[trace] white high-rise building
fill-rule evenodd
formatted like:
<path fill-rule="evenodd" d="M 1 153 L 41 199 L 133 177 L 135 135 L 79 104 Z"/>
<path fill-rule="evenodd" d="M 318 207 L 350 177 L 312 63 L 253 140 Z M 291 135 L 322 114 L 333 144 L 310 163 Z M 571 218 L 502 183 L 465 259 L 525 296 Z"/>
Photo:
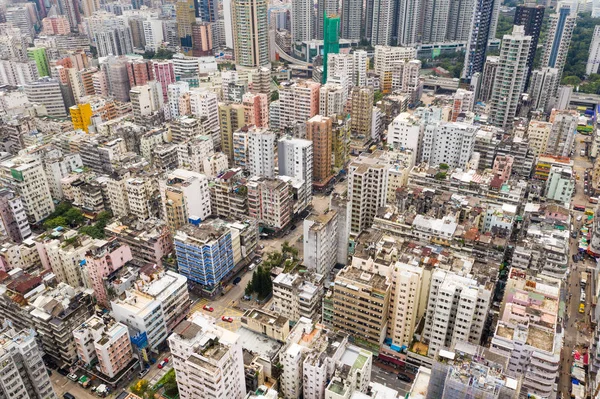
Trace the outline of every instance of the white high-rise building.
<path fill-rule="evenodd" d="M 44 105 L 49 116 L 56 117 L 65 117 L 67 113 L 60 83 L 57 79 L 53 79 L 45 77 L 24 86 L 24 90 L 29 102 L 36 104 Z"/>
<path fill-rule="evenodd" d="M 177 380 L 180 397 L 184 399 L 209 399 L 218 398 L 243 399 L 246 395 L 243 354 L 239 335 L 216 325 L 215 321 L 196 312 L 191 319 L 182 321 L 176 328 L 168 340 L 173 356 L 173 366 L 177 375 Z"/>
<path fill-rule="evenodd" d="M 221 138 L 220 133 L 218 98 L 215 92 L 202 89 L 192 89 L 190 92 L 190 106 L 192 115 L 193 115 L 199 118 L 205 118 L 202 123 L 205 134 L 212 136 L 213 143 L 216 148 L 220 147 Z"/>
<path fill-rule="evenodd" d="M 577 3 L 565 2 L 559 2 L 556 8 L 556 13 L 550 15 L 550 23 L 546 37 L 546 41 L 543 47 L 543 52 L 541 65 L 544 67 L 555 68 L 559 70 L 559 74 L 556 86 L 550 95 L 555 96 L 562 78 L 562 74 L 566 60 L 577 18 Z"/>
<path fill-rule="evenodd" d="M 396 33 L 398 45 L 402 46 L 413 47 L 418 43 L 421 25 L 421 10 L 422 4 L 420 0 L 399 0 L 397 14 L 399 17 L 397 29 Z"/>
<path fill-rule="evenodd" d="M 43 352 L 36 341 L 36 333 L 32 330 L 24 330 L 18 333 L 11 328 L 6 328 L 0 336 L 0 361 L 2 365 L 2 374 L 0 378 L 0 397 L 7 398 L 38 399 L 53 399 L 57 398 L 52 385 L 42 358 Z"/>
<path fill-rule="evenodd" d="M 576 112 L 562 111 L 553 111 L 550 120 L 552 124 L 546 147 L 545 154 L 568 157 L 572 149 L 575 134 L 578 122 L 578 115 Z"/>
<path fill-rule="evenodd" d="M 296 0 L 292 2 L 291 9 L 291 35 L 292 43 L 299 43 L 312 40 L 314 35 L 314 2 L 311 0 Z"/>
<path fill-rule="evenodd" d="M 440 269 L 436 269 L 432 274 L 430 287 L 428 304 L 425 317 L 425 326 L 422 338 L 429 343 L 428 355 L 433 356 L 441 349 L 453 346 L 459 340 L 468 341 L 477 345 L 480 341 L 492 297 L 491 287 L 481 285 L 474 279 L 458 275 L 452 272 Z"/>
<path fill-rule="evenodd" d="M 156 81 L 150 81 L 147 85 L 133 87 L 130 91 L 130 98 L 135 122 L 139 124 L 143 123 L 147 117 L 156 113 L 162 109 L 164 100 L 162 93 L 162 87 L 160 82 Z"/>
<path fill-rule="evenodd" d="M 438 43 L 446 41 L 446 33 L 448 21 L 448 17 L 450 13 L 450 0 L 431 0 L 426 2 L 425 7 L 423 7 L 422 43 Z"/>
<path fill-rule="evenodd" d="M 116 56 L 125 55 L 133 53 L 133 43 L 131 35 L 131 29 L 127 26 L 116 26 L 112 27 L 105 27 L 95 33 L 94 38 L 99 57 L 106 57 L 111 55 Z"/>
<path fill-rule="evenodd" d="M 372 46 L 379 45 L 383 45 L 385 46 L 390 45 L 393 31 L 393 19 L 395 6 L 395 2 L 392 0 L 375 0 L 371 2 L 373 10 L 372 11 L 371 33 L 370 40 Z"/>
<path fill-rule="evenodd" d="M 280 97 L 280 122 L 281 127 L 290 126 L 297 122 L 305 123 L 309 119 L 316 115 L 319 111 L 319 94 L 320 84 L 310 80 L 296 80 L 292 81 L 287 81 L 282 83 L 279 93 Z"/>
<path fill-rule="evenodd" d="M 544 68 L 540 70 L 534 70 L 531 74 L 531 78 L 528 91 L 530 98 L 532 110 L 540 110 L 545 112 L 549 112 L 549 107 L 551 107 L 554 101 L 552 94 L 552 92 L 556 86 L 559 73 L 559 70 L 555 68 Z"/>
<path fill-rule="evenodd" d="M 347 100 L 347 96 L 342 85 L 335 83 L 327 83 L 320 87 L 319 115 L 328 117 L 342 114 Z"/>
<path fill-rule="evenodd" d="M 393 75 L 396 63 L 400 61 L 409 61 L 416 58 L 416 48 L 403 47 L 375 46 L 374 67 L 375 72 L 380 78 L 380 88 L 383 93 L 390 93 L 392 89 Z"/>
<path fill-rule="evenodd" d="M 394 266 L 394 271 L 391 275 L 392 281 L 392 295 L 390 299 L 389 327 L 388 336 L 392 338 L 393 344 L 400 347 L 409 345 L 412 341 L 413 335 L 421 316 L 419 313 L 419 307 L 423 282 L 423 268 L 399 262 Z"/>
<path fill-rule="evenodd" d="M 586 66 L 586 75 L 598 73 L 599 68 L 600 64 L 600 25 L 596 25 L 594 31 L 590 45 L 589 54 Z"/>
<path fill-rule="evenodd" d="M 397 149 L 404 148 L 411 149 L 416 156 L 417 159 L 420 159 L 421 147 L 425 126 L 420 119 L 406 112 L 404 112 L 397 116 L 388 127 L 387 144 Z"/>
<path fill-rule="evenodd" d="M 174 119 L 180 116 L 180 109 L 179 105 L 181 96 L 190 91 L 189 87 L 189 83 L 184 81 L 181 81 L 169 84 L 167 89 L 168 95 L 168 99 L 170 114 L 170 118 Z"/>
<path fill-rule="evenodd" d="M 303 187 L 303 195 L 298 195 L 300 201 L 301 197 L 305 200 L 305 204 L 298 204 L 300 209 L 304 209 L 310 205 L 312 201 L 313 160 L 313 142 L 308 140 L 286 137 L 279 140 L 278 145 L 278 167 L 279 175 L 292 177 L 300 180 Z"/>
<path fill-rule="evenodd" d="M 204 220 L 211 215 L 211 207 L 210 194 L 208 184 L 208 178 L 204 174 L 183 169 L 176 169 L 168 174 L 167 179 L 161 186 L 161 195 L 163 198 L 163 206 L 170 196 L 166 193 L 170 191 L 181 193 L 184 199 L 184 206 L 187 212 L 188 218 L 197 218 Z M 166 210 L 163 214 L 167 214 Z"/>
<path fill-rule="evenodd" d="M 328 62 L 327 69 L 328 67 L 327 83 L 338 83 L 343 87 L 346 97 L 348 97 L 353 86 L 355 86 L 354 82 L 355 66 L 355 57 L 350 54 L 341 54 L 328 54 Z"/>
<path fill-rule="evenodd" d="M 467 164 L 470 160 L 474 149 L 475 139 L 478 129 L 476 126 L 464 123 L 455 122 L 453 123 L 427 124 L 423 133 L 421 160 L 429 163 L 430 165 L 435 166 L 445 163 L 451 168 L 465 168 Z"/>
<path fill-rule="evenodd" d="M 31 223 L 36 223 L 41 221 L 47 217 L 54 211 L 54 207 L 47 178 L 42 163 L 38 160 L 31 158 L 14 158 L 2 163 L 1 166 L 7 179 L 6 183 L 10 187 L 19 195 L 28 218 Z"/>
<path fill-rule="evenodd" d="M 252 176 L 259 176 L 271 178 L 275 177 L 275 141 L 276 137 L 275 133 L 266 128 L 260 128 L 252 127 L 248 129 L 247 136 L 248 155 L 247 158 L 247 166 Z"/>
<path fill-rule="evenodd" d="M 492 90 L 491 101 L 490 122 L 497 127 L 507 128 L 512 126 L 513 121 L 521 95 L 524 89 L 527 75 L 527 61 L 532 38 L 524 35 L 524 26 L 514 25 L 512 35 L 504 35 L 502 42 L 498 68 L 495 77 L 495 82 Z"/>
<path fill-rule="evenodd" d="M 163 25 L 163 21 L 158 19 L 149 19 L 143 21 L 144 37 L 146 45 L 145 49 L 155 51 L 161 46 L 164 41 Z"/>
<path fill-rule="evenodd" d="M 335 265 L 337 258 L 338 224 L 338 215 L 336 211 L 332 210 L 323 215 L 311 215 L 304 220 L 303 228 L 304 230 L 304 242 L 303 246 L 304 264 L 309 270 L 313 270 L 317 273 L 322 275 L 327 276 Z"/>

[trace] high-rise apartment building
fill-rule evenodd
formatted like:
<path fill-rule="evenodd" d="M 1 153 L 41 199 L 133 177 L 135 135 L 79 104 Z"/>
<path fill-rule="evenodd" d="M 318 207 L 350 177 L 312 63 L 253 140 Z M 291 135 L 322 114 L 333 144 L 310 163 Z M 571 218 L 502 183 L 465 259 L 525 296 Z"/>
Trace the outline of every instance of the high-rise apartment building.
<path fill-rule="evenodd" d="M 314 2 L 310 0 L 297 0 L 292 3 L 290 12 L 291 20 L 291 36 L 292 44 L 300 43 L 312 40 L 314 36 L 314 24 L 315 20 L 314 15 Z"/>
<path fill-rule="evenodd" d="M 338 17 L 337 26 L 339 29 L 339 16 L 340 12 L 339 7 L 339 2 L 332 0 L 318 0 L 315 27 L 315 34 L 314 38 L 318 40 L 324 40 L 324 34 L 325 32 L 324 23 L 326 17 Z"/>
<path fill-rule="evenodd" d="M 534 4 L 529 4 L 518 5 L 516 8 L 514 20 L 514 25 L 519 25 L 524 26 L 524 33 L 532 38 L 527 64 L 528 69 L 528 73 L 526 81 L 526 88 L 528 87 L 537 48 L 540 35 L 545 9 L 543 5 Z"/>
<path fill-rule="evenodd" d="M 154 80 L 154 70 L 153 65 L 151 60 L 131 59 L 127 64 L 127 70 L 130 86 L 131 87 L 146 85 L 150 81 Z"/>
<path fill-rule="evenodd" d="M 99 57 L 106 57 L 111 55 L 116 56 L 129 54 L 133 53 L 133 45 L 130 28 L 127 26 L 114 26 L 110 27 L 106 26 L 101 29 L 94 32 L 94 39 Z"/>
<path fill-rule="evenodd" d="M 374 67 L 375 72 L 380 78 L 381 91 L 384 93 L 391 93 L 393 77 L 394 72 L 399 61 L 410 61 L 416 58 L 416 49 L 408 47 L 375 46 Z"/>
<path fill-rule="evenodd" d="M 163 96 L 165 103 L 168 99 L 168 86 L 176 81 L 174 71 L 174 66 L 172 60 L 167 60 L 163 61 L 153 61 L 154 73 L 154 78 L 161 83 L 163 92 Z"/>
<path fill-rule="evenodd" d="M 65 117 L 67 114 L 61 85 L 58 80 L 46 77 L 25 85 L 24 90 L 29 102 L 44 105 L 49 116 L 58 117 Z"/>
<path fill-rule="evenodd" d="M 382 159 L 383 155 L 381 151 L 376 151 L 372 154 L 363 154 L 350 163 L 348 174 L 348 193 L 350 213 L 348 222 L 350 235 L 356 237 L 362 231 L 371 227 L 378 208 L 384 206 L 386 202 L 388 178 L 387 170 L 390 166 Z"/>
<path fill-rule="evenodd" d="M 300 210 L 307 208 L 312 202 L 313 163 L 313 141 L 301 139 L 285 137 L 278 141 L 278 168 L 279 176 L 286 176 L 294 178 L 298 180 L 303 193 L 298 195 L 298 202 L 303 201 L 305 202 L 296 204 Z"/>
<path fill-rule="evenodd" d="M 14 158 L 1 164 L 2 168 L 8 177 L 6 182 L 9 187 L 12 187 L 21 199 L 23 207 L 28 218 L 31 223 L 37 223 L 43 220 L 54 211 L 54 207 L 46 175 L 42 163 L 38 160 L 31 158 Z"/>
<path fill-rule="evenodd" d="M 185 320 L 177 326 L 168 340 L 173 355 L 173 366 L 177 375 L 179 394 L 182 399 L 203 398 L 201 399 L 218 398 L 244 399 L 246 395 L 243 354 L 239 335 L 216 325 L 210 320 L 197 313 L 189 320 Z"/>
<path fill-rule="evenodd" d="M 530 85 L 528 91 L 532 110 L 540 110 L 543 112 L 550 112 L 550 107 L 554 104 L 554 99 L 552 95 L 552 91 L 557 84 L 557 80 L 559 76 L 559 70 L 555 68 L 544 68 L 540 70 L 534 70 L 531 75 Z"/>
<path fill-rule="evenodd" d="M 131 104 L 135 122 L 139 124 L 144 124 L 148 118 L 158 113 L 163 107 L 163 101 L 162 88 L 160 82 L 156 81 L 151 81 L 144 85 L 132 87 L 129 94 L 130 96 Z"/>
<path fill-rule="evenodd" d="M 476 126 L 470 124 L 458 122 L 452 123 L 431 123 L 426 125 L 423 135 L 421 154 L 421 161 L 427 162 L 431 165 L 437 165 L 444 163 L 448 165 L 452 168 L 465 168 L 473 153 L 476 135 L 478 130 Z"/>
<path fill-rule="evenodd" d="M 7 188 L 2 188 L 0 191 L 0 233 L 8 237 L 14 242 L 19 243 L 31 236 L 31 229 L 27 219 L 27 215 L 20 197 L 13 191 Z"/>
<path fill-rule="evenodd" d="M 386 46 L 391 44 L 393 32 L 393 23 L 395 6 L 395 2 L 392 0 L 371 0 L 367 2 L 367 11 L 372 7 L 372 15 L 367 14 L 366 18 L 372 17 L 372 21 L 366 21 L 367 29 L 366 35 L 372 46 L 378 45 L 382 45 Z"/>
<path fill-rule="evenodd" d="M 310 80 L 296 80 L 290 81 L 282 82 L 279 92 L 280 110 L 280 118 L 279 122 L 281 127 L 291 126 L 297 122 L 303 123 L 314 116 L 319 112 L 319 94 L 320 84 Z"/>
<path fill-rule="evenodd" d="M 193 282 L 201 285 L 209 289 L 213 289 L 218 286 L 221 281 L 234 267 L 234 257 L 232 243 L 232 234 L 230 228 L 214 224 L 202 223 L 198 226 L 189 224 L 178 229 L 174 236 L 175 250 L 179 267 L 179 273 L 186 277 Z"/>
<path fill-rule="evenodd" d="M 85 256 L 85 265 L 91 286 L 94 290 L 94 296 L 98 303 L 108 307 L 110 298 L 105 279 L 114 272 L 120 269 L 128 262 L 132 260 L 132 255 L 129 246 L 120 244 L 117 240 L 113 239 L 112 240 L 104 241 L 99 240 L 95 242 Z"/>
<path fill-rule="evenodd" d="M 433 356 L 441 349 L 452 346 L 461 339 L 476 344 L 480 342 L 484 326 L 492 299 L 492 285 L 481 285 L 474 279 L 458 275 L 453 272 L 437 269 L 432 273 L 423 337 L 429 344 L 428 349 L 428 355 Z"/>
<path fill-rule="evenodd" d="M 192 49 L 192 26 L 196 21 L 196 11 L 195 7 L 196 3 L 194 0 L 180 0 L 175 3 L 178 34 L 181 46 L 186 53 Z"/>
<path fill-rule="evenodd" d="M 503 39 L 499 59 L 499 65 L 495 77 L 495 82 L 492 90 L 491 99 L 491 123 L 496 126 L 504 128 L 512 126 L 513 121 L 522 92 L 523 92 L 527 75 L 527 63 L 531 41 L 531 36 L 524 35 L 524 28 L 518 25 L 514 25 L 512 35 L 505 35 Z"/>
<path fill-rule="evenodd" d="M 361 40 L 361 27 L 363 19 L 363 2 L 360 0 L 347 0 L 342 3 L 341 32 L 339 37 L 350 40 Z"/>
<path fill-rule="evenodd" d="M 549 118 L 552 125 L 544 154 L 547 154 L 557 156 L 568 157 L 571 151 L 574 140 L 574 133 L 577 129 L 578 115 L 576 111 L 566 111 L 554 110 Z"/>
<path fill-rule="evenodd" d="M 398 45 L 409 47 L 415 46 L 418 42 L 421 28 L 421 10 L 422 4 L 421 0 L 399 0 L 397 4 L 397 9 L 396 13 L 398 16 L 397 28 L 395 33 Z"/>
<path fill-rule="evenodd" d="M 275 176 L 275 142 L 276 136 L 274 132 L 266 128 L 259 128 L 251 127 L 247 129 L 247 155 L 247 166 L 252 176 L 258 176 L 272 178 Z"/>
<path fill-rule="evenodd" d="M 550 15 L 550 22 L 544 46 L 544 50 L 541 63 L 542 67 L 547 67 L 559 69 L 558 79 L 556 85 L 551 93 L 554 97 L 558 90 L 558 86 L 562 78 L 562 74 L 566 60 L 577 18 L 577 4 L 565 2 L 559 2 L 556 8 L 556 13 Z"/>
<path fill-rule="evenodd" d="M 391 123 L 388 128 L 387 143 L 394 148 L 398 149 L 403 148 L 411 149 L 415 155 L 417 153 L 417 159 L 421 159 L 422 145 L 425 124 L 419 119 L 406 112 L 402 112 Z"/>
<path fill-rule="evenodd" d="M 333 295 L 333 304 L 334 308 L 333 323 L 334 327 L 353 336 L 355 340 L 365 345 L 378 348 L 384 340 L 388 322 L 387 316 L 391 292 L 391 282 L 385 277 L 367 272 L 352 266 L 347 266 L 338 273 L 335 279 Z"/>
<path fill-rule="evenodd" d="M 87 133 L 91 123 L 92 111 L 90 103 L 81 104 L 75 105 L 69 108 L 72 124 L 73 122 L 73 130 L 82 130 Z"/>
<path fill-rule="evenodd" d="M 233 164 L 233 133 L 245 125 L 245 117 L 244 113 L 245 109 L 243 104 L 231 103 L 218 103 L 221 141 L 221 150 L 228 156 L 230 164 Z"/>
<path fill-rule="evenodd" d="M 309 269 L 327 277 L 337 262 L 338 228 L 338 214 L 335 210 L 331 210 L 323 215 L 311 215 L 304 220 L 303 249 L 304 265 Z"/>
<path fill-rule="evenodd" d="M 102 373 L 110 378 L 114 378 L 120 371 L 132 361 L 133 355 L 129 334 L 127 326 L 119 322 L 107 323 L 101 318 L 94 315 L 73 331 L 78 353 L 82 362 L 87 366 L 91 366 L 96 359 Z"/>
<path fill-rule="evenodd" d="M 600 65 L 600 25 L 596 25 L 594 31 L 590 45 L 588 58 L 586 66 L 586 75 L 594 74 L 598 72 Z"/>
<path fill-rule="evenodd" d="M 2 377 L 0 377 L 0 396 L 4 398 L 45 399 L 53 399 L 57 397 L 53 389 L 42 358 L 43 352 L 36 342 L 36 333 L 32 330 L 24 330 L 18 333 L 9 327 L 2 331 L 0 337 L 0 361 L 2 365 Z"/>
<path fill-rule="evenodd" d="M 267 15 L 268 7 L 266 0 L 232 0 L 231 4 L 234 42 L 234 52 L 236 64 L 241 67 L 252 68 L 269 65 L 269 58 L 268 19 Z"/>
<path fill-rule="evenodd" d="M 262 93 L 255 94 L 251 93 L 245 93 L 242 98 L 242 101 L 244 109 L 244 116 L 245 124 L 251 126 L 255 126 L 259 128 L 264 128 L 268 127 L 269 118 L 268 99 L 267 95 Z"/>
<path fill-rule="evenodd" d="M 161 188 L 161 195 L 163 199 L 164 214 L 171 229 L 173 231 L 188 223 L 190 219 L 204 221 L 211 213 L 210 193 L 208 186 L 208 178 L 203 174 L 183 169 L 176 169 L 168 174 L 166 182 L 164 182 Z"/>
<path fill-rule="evenodd" d="M 248 202 L 249 216 L 257 220 L 262 225 L 273 230 L 278 231 L 286 227 L 292 219 L 293 211 L 293 205 L 292 186 L 287 182 L 280 179 L 274 179 L 253 177 L 247 182 L 248 194 Z"/>
<path fill-rule="evenodd" d="M 448 19 L 450 12 L 450 1 L 446 0 L 432 0 L 426 2 L 422 12 L 423 12 L 422 41 L 424 43 L 435 43 L 444 42 L 446 39 L 446 34 Z M 471 1 L 470 4 L 474 4 Z"/>
<path fill-rule="evenodd" d="M 350 123 L 351 135 L 351 149 L 359 150 L 363 150 L 367 144 L 371 141 L 373 109 L 373 99 L 374 93 L 372 87 L 354 87 L 352 91 L 351 110 L 351 119 Z"/>
<path fill-rule="evenodd" d="M 460 15 L 464 15 L 471 20 L 468 24 L 470 29 L 467 33 L 468 38 L 464 65 L 461 78 L 470 80 L 474 73 L 482 72 L 484 66 L 488 43 L 494 37 L 489 37 L 491 25 L 494 23 L 494 16 L 498 17 L 494 13 L 494 8 L 497 7 L 500 0 L 475 0 L 474 10 L 470 14 L 468 8 L 465 10 L 461 10 Z M 459 36 L 463 36 L 462 33 L 453 40 L 460 40 Z M 457 25 L 464 25 L 461 20 Z M 463 4 L 453 2 L 453 8 L 455 4 Z M 449 27 L 454 24 L 449 23 Z"/>
<path fill-rule="evenodd" d="M 332 125 L 333 121 L 331 118 L 320 115 L 317 115 L 306 122 L 306 138 L 313 142 L 313 182 L 320 187 L 326 185 L 333 176 L 332 159 L 333 137 Z"/>
<path fill-rule="evenodd" d="M 336 115 L 342 115 L 347 99 L 347 92 L 340 83 L 327 83 L 321 87 L 319 93 L 320 98 L 319 105 L 319 115 L 326 117 L 333 117 Z"/>
<path fill-rule="evenodd" d="M 35 61 L 38 72 L 38 77 L 43 77 L 50 76 L 50 69 L 48 57 L 47 52 L 45 47 L 31 47 L 27 49 L 27 54 L 29 58 Z"/>

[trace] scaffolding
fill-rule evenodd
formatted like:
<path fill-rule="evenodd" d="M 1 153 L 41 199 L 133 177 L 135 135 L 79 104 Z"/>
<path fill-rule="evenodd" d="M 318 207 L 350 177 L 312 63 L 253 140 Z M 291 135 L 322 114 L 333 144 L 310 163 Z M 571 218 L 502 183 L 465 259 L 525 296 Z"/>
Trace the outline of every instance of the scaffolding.
<path fill-rule="evenodd" d="M 340 17 L 337 15 L 324 15 L 324 28 L 323 35 L 324 33 L 323 55 L 322 84 L 325 84 L 327 80 L 327 62 L 328 54 L 339 54 L 339 35 Z"/>

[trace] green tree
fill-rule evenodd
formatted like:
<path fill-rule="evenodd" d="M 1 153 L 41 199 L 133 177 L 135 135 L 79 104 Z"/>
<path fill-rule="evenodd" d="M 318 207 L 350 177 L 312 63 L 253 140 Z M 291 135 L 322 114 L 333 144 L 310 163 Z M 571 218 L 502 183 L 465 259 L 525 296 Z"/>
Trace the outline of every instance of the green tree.
<path fill-rule="evenodd" d="M 68 226 L 68 223 L 65 217 L 59 216 L 58 216 L 51 219 L 47 219 L 43 224 L 43 226 L 47 229 L 53 229 L 59 226 Z"/>
<path fill-rule="evenodd" d="M 374 93 L 373 105 L 375 105 L 380 101 L 382 100 L 384 96 L 382 92 L 378 90 L 374 92 Z"/>
<path fill-rule="evenodd" d="M 505 34 L 509 34 L 512 32 L 513 24 L 513 18 L 508 15 L 506 15 L 502 13 L 501 12 L 498 18 L 496 36 L 497 39 L 502 39 Z"/>
<path fill-rule="evenodd" d="M 585 71 L 589 48 L 593 34 L 596 25 L 600 25 L 600 18 L 591 18 L 591 13 L 583 13 L 578 16 L 577 24 L 574 29 L 567 57 L 568 62 L 565 63 L 563 74 L 564 77 L 576 76 L 582 79 L 585 77 Z"/>
<path fill-rule="evenodd" d="M 85 218 L 80 210 L 76 208 L 72 208 L 63 214 L 64 217 L 71 226 L 78 225 L 82 224 L 85 220 Z"/>
<path fill-rule="evenodd" d="M 279 92 L 278 90 L 271 92 L 271 96 L 270 100 L 271 102 L 279 100 Z"/>
<path fill-rule="evenodd" d="M 567 76 L 563 78 L 562 83 L 566 85 L 576 86 L 580 84 L 581 83 L 581 79 L 579 77 L 575 76 Z"/>

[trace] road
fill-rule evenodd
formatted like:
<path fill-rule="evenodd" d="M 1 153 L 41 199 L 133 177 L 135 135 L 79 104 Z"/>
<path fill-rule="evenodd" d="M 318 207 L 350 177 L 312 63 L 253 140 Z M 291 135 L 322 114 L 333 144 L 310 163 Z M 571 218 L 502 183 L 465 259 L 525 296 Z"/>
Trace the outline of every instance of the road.
<path fill-rule="evenodd" d="M 570 273 L 566 283 L 567 300 L 566 307 L 565 329 L 563 350 L 561 356 L 561 369 L 559 381 L 559 389 L 564 398 L 570 397 L 569 389 L 571 384 L 570 371 L 572 363 L 572 350 L 589 341 L 589 314 L 591 307 L 586 303 L 585 314 L 579 313 L 580 295 L 581 291 L 580 284 L 580 272 L 593 265 L 593 261 L 587 258 L 577 263 L 572 262 L 572 255 L 578 253 L 578 239 L 570 238 L 570 253 L 569 257 Z M 584 176 L 585 170 L 593 166 L 587 157 L 579 156 L 580 150 L 584 148 L 583 139 L 577 135 L 574 154 L 574 170 L 580 178 L 576 182 L 576 189 L 571 204 L 581 204 L 589 207 L 588 198 L 584 193 Z M 575 220 L 583 212 L 572 212 L 572 218 L 573 230 L 579 232 L 583 222 Z M 591 297 L 590 289 L 588 284 L 586 295 L 588 302 Z"/>
<path fill-rule="evenodd" d="M 396 373 L 382 369 L 375 364 L 373 364 L 371 376 L 371 381 L 378 383 L 390 388 L 397 390 L 399 393 L 399 397 L 404 397 L 407 391 L 409 391 L 412 383 L 407 383 L 402 381 L 398 379 Z"/>

